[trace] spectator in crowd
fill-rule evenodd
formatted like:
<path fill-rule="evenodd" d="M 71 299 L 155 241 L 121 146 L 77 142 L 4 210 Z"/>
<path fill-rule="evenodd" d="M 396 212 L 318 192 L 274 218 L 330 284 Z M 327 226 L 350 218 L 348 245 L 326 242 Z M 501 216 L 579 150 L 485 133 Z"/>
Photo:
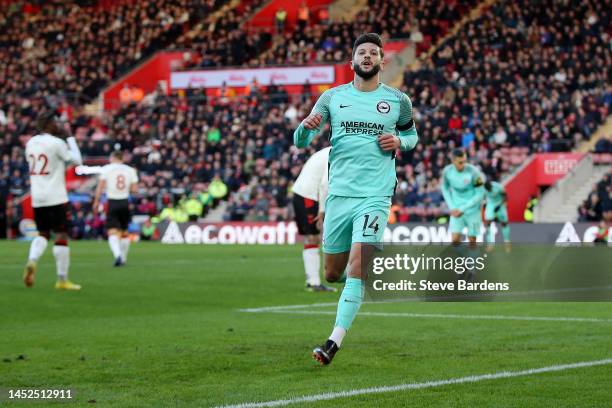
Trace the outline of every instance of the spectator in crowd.
<path fill-rule="evenodd" d="M 604 220 L 601 220 L 598 226 L 598 230 L 595 238 L 594 241 L 597 244 L 603 244 L 608 245 L 609 229 L 608 223 Z"/>
<path fill-rule="evenodd" d="M 280 35 L 284 33 L 285 29 L 285 24 L 287 16 L 287 11 L 283 8 L 282 7 L 276 11 L 275 16 L 275 20 L 276 34 Z"/>
<path fill-rule="evenodd" d="M 149 218 L 141 225 L 140 237 L 142 241 L 148 241 L 153 240 L 156 229 L 156 227 Z"/>
<path fill-rule="evenodd" d="M 603 220 L 607 222 L 612 222 L 612 171 L 610 171 L 593 187 L 587 198 L 578 208 L 579 220 L 582 221 L 590 222 Z"/>
<path fill-rule="evenodd" d="M 297 17 L 297 29 L 301 31 L 305 29 L 308 25 L 310 14 L 310 10 L 305 0 L 302 0 L 300 7 L 298 8 Z"/>
<path fill-rule="evenodd" d="M 524 212 L 524 221 L 530 223 L 534 222 L 534 213 L 535 207 L 536 207 L 539 200 L 538 199 L 535 195 L 531 195 L 526 205 Z"/>
<path fill-rule="evenodd" d="M 188 217 L 189 221 L 197 221 L 203 212 L 203 206 L 197 197 L 195 193 L 192 193 L 189 198 L 186 199 L 183 204 L 184 211 L 185 211 Z"/>

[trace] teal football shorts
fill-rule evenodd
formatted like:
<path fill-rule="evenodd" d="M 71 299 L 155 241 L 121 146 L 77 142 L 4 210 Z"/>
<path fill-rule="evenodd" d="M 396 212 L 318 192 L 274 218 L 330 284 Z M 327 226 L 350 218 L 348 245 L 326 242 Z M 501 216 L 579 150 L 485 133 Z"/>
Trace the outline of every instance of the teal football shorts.
<path fill-rule="evenodd" d="M 326 199 L 323 233 L 323 252 L 331 254 L 346 252 L 350 250 L 352 243 L 369 243 L 381 248 L 385 229 L 387 225 L 391 203 L 391 197 L 378 196 L 374 197 L 349 197 L 330 195 Z"/>
<path fill-rule="evenodd" d="M 464 229 L 467 228 L 467 236 L 471 237 L 475 237 L 480 234 L 481 226 L 481 217 L 480 210 L 469 213 L 465 213 L 459 217 L 455 217 L 451 216 L 449 225 L 451 233 L 456 234 L 463 234 Z"/>
<path fill-rule="evenodd" d="M 507 207 L 504 203 L 496 207 L 492 205 L 487 204 L 485 208 L 485 220 L 490 221 L 495 221 L 505 223 L 509 222 L 508 221 Z M 496 210 L 497 207 L 497 212 Z"/>

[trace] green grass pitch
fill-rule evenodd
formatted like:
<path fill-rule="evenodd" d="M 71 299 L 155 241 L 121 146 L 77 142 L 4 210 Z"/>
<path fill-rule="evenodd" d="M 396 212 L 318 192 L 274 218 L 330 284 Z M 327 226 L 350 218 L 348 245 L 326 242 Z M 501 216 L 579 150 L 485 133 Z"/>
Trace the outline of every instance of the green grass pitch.
<path fill-rule="evenodd" d="M 158 243 L 133 244 L 127 267 L 114 269 L 106 242 L 72 242 L 71 279 L 84 287 L 78 294 L 53 290 L 55 275 L 54 261 L 49 248 L 40 263 L 34 289 L 26 289 L 20 280 L 28 249 L 28 243 L 0 242 L 0 385 L 0 406 L 50 405 L 49 400 L 43 403 L 6 401 L 7 388 L 73 388 L 76 398 L 67 406 L 136 407 L 201 407 L 267 401 L 363 388 L 441 380 L 506 371 L 513 371 L 612 358 L 612 308 L 610 303 L 423 303 L 363 304 L 362 312 L 599 318 L 596 322 L 576 321 L 495 320 L 397 316 L 358 316 L 333 364 L 321 368 L 310 358 L 310 350 L 328 336 L 333 323 L 333 313 L 334 305 L 303 309 L 314 314 L 272 313 L 245 313 L 238 309 L 297 304 L 336 303 L 339 294 L 305 292 L 300 246 L 165 246 Z M 482 407 L 603 407 L 612 405 L 612 364 L 524 376 L 294 404 L 309 407 Z"/>

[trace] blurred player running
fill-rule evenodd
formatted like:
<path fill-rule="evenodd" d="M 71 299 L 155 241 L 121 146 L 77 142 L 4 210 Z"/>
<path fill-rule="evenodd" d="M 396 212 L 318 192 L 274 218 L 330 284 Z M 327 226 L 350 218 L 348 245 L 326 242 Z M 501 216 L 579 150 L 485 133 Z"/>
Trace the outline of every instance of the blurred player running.
<path fill-rule="evenodd" d="M 501 225 L 502 235 L 506 249 L 509 252 L 511 248 L 510 243 L 510 228 L 508 224 L 507 199 L 507 195 L 502 184 L 494 181 L 485 181 L 484 186 L 486 192 L 485 221 L 485 225 L 487 229 L 486 240 L 488 244 L 493 245 L 495 242 L 495 236 L 491 224 L 492 220 Z"/>
<path fill-rule="evenodd" d="M 306 278 L 306 289 L 313 292 L 328 291 L 336 292 L 336 289 L 321 284 L 320 273 L 320 256 L 319 251 L 320 231 L 324 217 L 325 205 L 328 188 L 328 159 L 331 146 L 314 153 L 305 163 L 293 187 L 293 202 L 295 217 L 299 232 L 305 239 L 303 253 L 303 259 Z"/>
<path fill-rule="evenodd" d="M 452 163 L 448 165 L 443 169 L 442 178 L 442 193 L 450 212 L 450 228 L 452 235 L 452 242 L 457 245 L 461 240 L 463 234 L 463 230 L 467 227 L 467 236 L 471 247 L 474 248 L 476 243 L 476 239 L 480 232 L 481 226 L 481 204 L 484 197 L 483 176 L 477 168 L 467 162 L 467 155 L 463 149 L 458 148 L 452 151 Z"/>
<path fill-rule="evenodd" d="M 108 201 L 108 208 L 106 221 L 106 225 L 109 245 L 115 261 L 113 266 L 118 267 L 124 265 L 127 261 L 127 257 L 130 243 L 127 232 L 131 216 L 129 208 L 129 195 L 136 192 L 138 180 L 137 170 L 123 163 L 123 155 L 121 151 L 114 151 L 110 157 L 110 164 L 103 166 L 101 170 L 99 181 L 95 194 L 93 208 L 94 212 L 98 212 L 100 198 L 104 190 Z"/>
<path fill-rule="evenodd" d="M 380 83 L 379 72 L 383 67 L 383 51 L 382 40 L 378 34 L 371 33 L 361 35 L 354 44 L 351 66 L 355 73 L 353 82 L 330 89 L 321 95 L 311 113 L 294 132 L 294 142 L 299 148 L 309 145 L 319 129 L 328 120 L 331 127 L 330 141 L 332 146 L 329 158 L 329 194 L 326 201 L 323 235 L 323 250 L 325 254 L 325 277 L 330 282 L 347 280 L 338 304 L 337 316 L 333 331 L 326 342 L 313 350 L 313 357 L 322 364 L 329 364 L 338 350 L 359 309 L 363 299 L 366 277 L 362 267 L 367 265 L 376 249 L 380 248 L 388 218 L 396 181 L 395 166 L 395 153 L 397 149 L 410 150 L 416 145 L 418 138 L 412 115 L 412 105 L 408 96 L 396 89 Z"/>
<path fill-rule="evenodd" d="M 36 224 L 39 235 L 31 243 L 29 254 L 23 277 L 26 287 L 33 287 L 37 267 L 37 262 L 46 250 L 52 230 L 55 234 L 55 242 L 53 248 L 53 254 L 56 260 L 57 280 L 54 288 L 65 290 L 80 290 L 82 286 L 72 283 L 68 278 L 68 274 L 70 262 L 70 251 L 68 245 L 69 215 L 68 198 L 65 181 L 66 163 L 82 164 L 81 154 L 74 137 L 67 137 L 68 132 L 59 127 L 52 113 L 46 113 L 37 118 L 36 126 L 40 134 L 34 136 L 27 142 L 25 154 L 28 162 L 31 188 L 32 204 Z"/>

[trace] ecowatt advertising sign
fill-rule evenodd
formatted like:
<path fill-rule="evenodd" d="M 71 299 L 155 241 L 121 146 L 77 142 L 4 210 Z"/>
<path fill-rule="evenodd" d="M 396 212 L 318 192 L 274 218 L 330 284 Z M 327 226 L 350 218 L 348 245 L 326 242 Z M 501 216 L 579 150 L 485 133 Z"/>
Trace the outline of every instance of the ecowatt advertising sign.
<path fill-rule="evenodd" d="M 165 222 L 158 225 L 162 244 L 226 244 L 255 245 L 294 244 L 302 241 L 302 237 L 298 235 L 297 227 L 294 222 L 250 222 L 206 223 L 187 222 L 187 223 Z M 593 242 L 598 231 L 598 226 L 588 223 L 568 223 L 535 224 L 519 223 L 511 224 L 511 241 L 518 243 L 570 243 Z M 431 243 L 443 243 L 450 242 L 451 235 L 447 224 L 442 225 L 430 223 L 407 223 L 387 226 L 384 236 L 385 242 L 426 244 Z M 498 242 L 501 242 L 500 232 L 493 224 Z M 482 243 L 484 236 L 484 227 L 478 239 Z M 612 242 L 612 228 L 608 236 L 608 242 Z"/>

